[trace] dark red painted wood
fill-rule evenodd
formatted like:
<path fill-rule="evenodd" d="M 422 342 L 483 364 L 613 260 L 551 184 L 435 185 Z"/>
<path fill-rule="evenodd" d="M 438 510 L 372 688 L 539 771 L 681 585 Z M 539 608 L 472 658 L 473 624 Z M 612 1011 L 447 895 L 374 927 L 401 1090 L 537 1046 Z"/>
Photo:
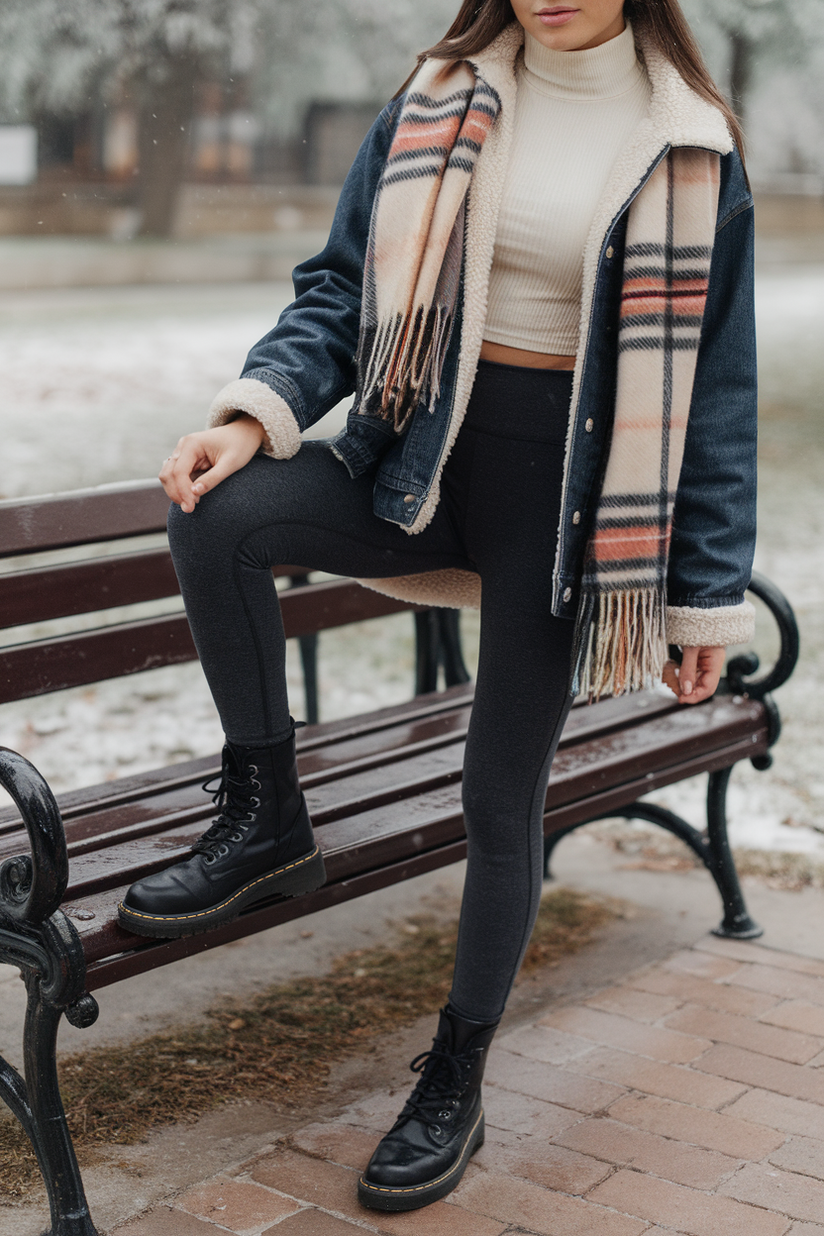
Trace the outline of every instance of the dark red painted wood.
<path fill-rule="evenodd" d="M 370 857 L 383 856 L 382 865 L 364 869 L 366 849 L 363 843 L 348 849 L 340 844 L 324 849 L 331 881 L 316 893 L 290 901 L 263 905 L 247 912 L 241 919 L 214 932 L 180 941 L 148 943 L 123 932 L 116 921 L 116 906 L 128 884 L 69 901 L 66 907 L 81 935 L 90 964 L 89 981 L 92 990 L 119 979 L 219 945 L 360 894 L 459 860 L 466 854 L 459 805 L 443 800 L 421 809 L 426 831 L 417 835 L 418 846 L 410 845 L 410 831 L 400 822 L 398 835 L 405 840 L 405 855 L 389 858 L 389 837 L 369 847 Z M 747 737 L 705 759 L 699 758 L 673 769 L 598 793 L 564 808 L 549 810 L 544 823 L 547 833 L 632 802 L 641 794 L 696 773 L 719 769 L 766 748 L 766 729 L 755 744 Z M 446 843 L 424 848 L 433 835 Z"/>
<path fill-rule="evenodd" d="M 0 577 L 0 623 L 5 627 L 52 620 L 80 614 L 92 614 L 110 608 L 172 597 L 180 592 L 169 549 L 162 548 L 98 558 L 45 568 L 28 570 Z M 283 566 L 274 569 L 273 574 L 278 577 L 306 574 L 303 568 Z"/>
<path fill-rule="evenodd" d="M 0 650 L 0 703 L 21 699 L 172 664 L 194 660 L 197 656 L 185 615 L 181 614 L 109 626 L 86 633 L 64 636 Z"/>
<path fill-rule="evenodd" d="M 113 607 L 174 596 L 180 592 L 168 549 L 159 549 L 67 564 L 0 577 L 0 620 L 3 626 L 13 626 L 56 619 L 72 615 L 87 614 Z"/>
<path fill-rule="evenodd" d="M 30 498 L 0 501 L 0 556 L 9 556 L 164 531 L 169 502 L 159 482 L 154 480 L 107 485 L 66 494 L 44 495 Z"/>
<path fill-rule="evenodd" d="M 297 733 L 299 767 L 303 778 L 322 777 L 356 760 L 364 767 L 379 760 L 384 753 L 413 751 L 465 736 L 473 692 L 471 685 L 461 685 L 381 710 L 314 726 Z M 199 783 L 219 769 L 219 754 L 62 794 L 60 807 L 69 837 L 93 835 L 87 824 L 103 810 L 111 811 L 120 806 L 181 786 L 198 787 L 192 801 L 201 801 Z M 574 740 L 603 733 L 622 724 L 639 724 L 656 715 L 679 709 L 661 693 L 647 693 L 573 708 L 561 739 L 562 748 Z M 16 826 L 16 815 L 12 809 L 0 810 L 0 836 Z"/>
<path fill-rule="evenodd" d="M 450 724 L 453 713 L 457 718 L 454 723 L 464 729 L 473 692 L 471 685 L 462 685 L 426 696 L 419 696 L 401 705 L 299 730 L 297 734 L 298 762 L 302 776 L 311 771 L 308 761 L 315 759 L 318 743 L 325 739 L 348 760 L 359 748 L 347 748 L 344 744 L 361 735 L 371 742 L 378 735 L 390 751 L 398 746 L 396 730 L 402 732 L 411 743 L 428 736 L 443 724 Z M 182 786 L 196 786 L 219 769 L 220 757 L 216 755 L 197 759 L 64 793 L 58 797 L 68 836 L 92 813 L 108 810 Z M 0 836 L 16 826 L 17 815 L 12 808 L 0 809 Z"/>
<path fill-rule="evenodd" d="M 77 914 L 95 913 L 96 921 L 109 925 L 83 934 L 87 957 L 104 959 L 91 961 L 87 974 L 88 990 L 95 990 L 137 973 L 141 973 L 186 956 L 190 956 L 277 925 L 458 861 L 465 857 L 466 843 L 462 840 L 402 861 L 375 872 L 367 872 L 351 879 L 327 885 L 313 893 L 287 901 L 264 903 L 248 911 L 234 922 L 209 933 L 179 940 L 147 944 L 146 940 L 126 933 L 116 923 L 114 911 L 126 888 L 111 890 L 90 901 L 67 908 L 76 928 L 95 927 L 95 921 L 73 918 Z"/>
<path fill-rule="evenodd" d="M 459 771 L 468 710 L 465 706 L 437 712 L 438 697 L 430 697 L 434 716 L 425 717 L 419 700 L 394 708 L 399 730 L 407 739 L 406 747 L 400 747 L 388 728 L 363 734 L 363 746 L 351 735 L 332 748 L 338 759 L 316 769 L 317 748 L 312 747 L 299 753 L 299 769 L 317 820 L 336 818 L 358 797 L 397 796 L 401 784 L 415 785 L 436 776 L 454 777 Z M 70 851 L 73 855 L 204 819 L 211 814 L 211 805 L 199 785 L 218 770 L 218 757 L 194 761 L 62 796 L 60 800 Z M 701 706 L 699 711 L 677 709 L 635 709 L 642 732 L 633 737 L 638 725 L 625 729 L 611 745 L 613 758 L 625 763 L 628 752 L 643 764 L 644 752 L 659 745 L 661 762 L 666 734 L 674 754 L 696 730 L 696 717 L 701 715 L 700 746 L 705 750 L 726 740 L 732 726 L 745 732 L 762 715 L 758 704 L 721 698 Z M 614 709 L 611 701 L 573 712 L 565 730 L 550 785 L 553 793 L 563 770 L 581 765 L 600 765 L 600 742 L 611 734 Z M 0 859 L 19 849 L 23 835 L 13 810 L 5 812 L 0 843 Z M 456 703 L 467 698 L 466 688 L 454 692 Z M 383 739 L 384 752 L 373 748 L 377 736 Z M 600 713 L 602 726 L 595 725 Z"/>
<path fill-rule="evenodd" d="M 394 708 L 319 726 L 299 735 L 299 766 L 330 879 L 323 889 L 299 899 L 260 905 L 220 930 L 174 942 L 150 942 L 121 931 L 116 919 L 116 904 L 131 881 L 182 856 L 214 811 L 199 783 L 218 769 L 216 756 L 62 796 L 70 859 L 69 913 L 85 944 L 90 990 L 458 860 L 465 852 L 461 799 L 461 764 L 472 698 L 471 687 L 459 687 Z M 682 709 L 664 695 L 650 692 L 573 709 L 564 732 L 547 793 L 545 831 L 550 832 L 627 805 L 650 790 L 766 752 L 768 739 L 764 708 L 753 701 L 721 697 L 695 709 Z M 184 615 L 165 616 L 0 650 L 0 702 L 193 658 L 195 653 Z M 166 549 L 99 558 L 0 577 L 0 623 L 15 626 L 176 595 L 177 585 Z M 163 531 L 168 503 L 157 482 L 144 482 L 0 504 L 0 555 L 14 555 Z M 344 579 L 283 591 L 281 598 L 287 635 L 298 635 L 412 608 Z M 27 849 L 27 837 L 13 811 L 0 812 L 0 860 Z M 275 574 L 301 575 L 302 568 L 282 567 Z"/>
<path fill-rule="evenodd" d="M 184 613 L 99 628 L 93 631 L 47 639 L 0 650 L 0 703 L 7 702 L 195 659 L 197 655 Z M 350 580 L 335 580 L 282 591 L 281 606 L 287 637 L 311 634 L 324 629 L 415 608 L 365 588 Z"/>
<path fill-rule="evenodd" d="M 698 725 L 698 709 L 685 709 L 655 717 L 642 727 L 572 744 L 559 751 L 548 791 L 548 807 L 556 812 L 571 804 L 579 820 L 588 816 L 580 804 L 617 789 L 624 803 L 651 788 L 710 767 L 719 767 L 766 749 L 766 725 L 761 704 L 723 698 L 703 704 L 704 724 Z M 442 831 L 454 825 L 461 828 L 460 783 L 463 744 L 458 741 L 434 751 L 413 754 L 384 768 L 359 769 L 307 789 L 307 797 L 321 843 L 334 868 L 339 854 L 347 869 L 365 862 L 371 867 L 402 857 L 412 835 L 427 848 L 453 838 Z M 97 838 L 70 841 L 70 895 L 83 896 L 161 868 L 184 853 L 211 813 L 207 798 L 188 787 L 179 787 L 130 805 L 128 824 L 124 808 L 99 813 Z M 19 851 L 23 839 L 19 833 L 3 838 L 0 859 Z"/>

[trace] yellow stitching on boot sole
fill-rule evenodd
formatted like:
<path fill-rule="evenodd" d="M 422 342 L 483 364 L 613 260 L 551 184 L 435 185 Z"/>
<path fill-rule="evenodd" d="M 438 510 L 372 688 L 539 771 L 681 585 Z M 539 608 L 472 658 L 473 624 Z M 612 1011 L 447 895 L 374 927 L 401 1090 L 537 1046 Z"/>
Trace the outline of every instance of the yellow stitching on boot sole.
<path fill-rule="evenodd" d="M 400 1188 L 379 1186 L 370 1183 L 365 1176 L 361 1177 L 359 1183 L 372 1192 L 391 1193 L 409 1193 L 418 1192 L 430 1189 L 447 1179 L 457 1170 L 461 1163 L 465 1150 L 484 1114 L 482 1109 L 468 1136 L 460 1157 L 447 1172 L 436 1179 L 419 1186 Z"/>
<path fill-rule="evenodd" d="M 229 899 L 205 911 L 182 915 L 149 915 L 132 909 L 123 902 L 118 904 L 118 910 L 123 909 L 126 914 L 134 917 L 167 923 L 171 923 L 204 917 L 224 908 L 246 892 L 259 884 L 293 868 L 300 866 L 313 859 L 320 851 L 317 845 L 312 852 L 302 858 L 266 874 L 239 890 Z"/>

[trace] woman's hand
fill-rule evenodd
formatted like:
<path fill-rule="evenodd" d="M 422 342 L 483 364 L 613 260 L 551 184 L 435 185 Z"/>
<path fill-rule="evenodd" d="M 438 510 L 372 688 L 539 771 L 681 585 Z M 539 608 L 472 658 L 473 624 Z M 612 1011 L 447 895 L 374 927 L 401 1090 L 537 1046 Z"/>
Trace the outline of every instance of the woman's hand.
<path fill-rule="evenodd" d="M 191 513 L 202 495 L 212 489 L 234 472 L 245 466 L 258 450 L 265 438 L 265 431 L 260 422 L 243 413 L 236 419 L 220 427 L 187 435 L 180 439 L 171 456 L 165 461 L 159 476 L 168 497 L 180 506 L 183 512 Z"/>
<path fill-rule="evenodd" d="M 672 659 L 666 663 L 662 676 L 664 683 L 677 695 L 679 704 L 696 704 L 712 696 L 717 688 L 724 662 L 726 649 L 718 646 L 700 647 L 687 647 L 682 648 L 682 662 L 679 668 Z"/>

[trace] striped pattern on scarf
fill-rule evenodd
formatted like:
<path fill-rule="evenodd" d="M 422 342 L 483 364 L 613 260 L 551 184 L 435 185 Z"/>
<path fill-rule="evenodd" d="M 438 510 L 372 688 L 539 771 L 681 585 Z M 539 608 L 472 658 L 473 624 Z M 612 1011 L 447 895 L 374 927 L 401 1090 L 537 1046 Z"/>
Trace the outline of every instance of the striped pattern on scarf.
<path fill-rule="evenodd" d="M 665 631 L 667 567 L 675 497 L 682 461 L 715 233 L 719 182 L 719 157 L 707 150 L 673 148 L 659 164 L 631 206 L 628 220 L 618 342 L 618 374 L 612 439 L 599 502 L 585 560 L 579 621 L 584 642 L 579 688 L 591 698 L 641 689 L 659 680 L 668 653 Z"/>
<path fill-rule="evenodd" d="M 444 66 L 443 62 L 425 61 L 404 102 L 373 207 L 365 266 L 358 356 L 358 410 L 391 421 L 396 432 L 402 433 L 419 403 L 433 407 L 439 393 L 442 368 L 455 319 L 462 261 L 465 202 L 475 164 L 500 108 L 500 97 L 464 62 Z"/>

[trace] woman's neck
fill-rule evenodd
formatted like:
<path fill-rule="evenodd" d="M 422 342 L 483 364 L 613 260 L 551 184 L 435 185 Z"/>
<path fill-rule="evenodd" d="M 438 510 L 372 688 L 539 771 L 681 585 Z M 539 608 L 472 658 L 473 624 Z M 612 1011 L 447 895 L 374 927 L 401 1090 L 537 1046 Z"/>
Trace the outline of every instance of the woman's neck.
<path fill-rule="evenodd" d="M 574 51 L 558 51 L 545 46 L 527 32 L 525 36 L 523 73 L 530 84 L 542 93 L 568 99 L 601 99 L 619 96 L 635 86 L 643 70 L 637 59 L 632 27 L 627 23 L 623 33 L 594 48 Z"/>

